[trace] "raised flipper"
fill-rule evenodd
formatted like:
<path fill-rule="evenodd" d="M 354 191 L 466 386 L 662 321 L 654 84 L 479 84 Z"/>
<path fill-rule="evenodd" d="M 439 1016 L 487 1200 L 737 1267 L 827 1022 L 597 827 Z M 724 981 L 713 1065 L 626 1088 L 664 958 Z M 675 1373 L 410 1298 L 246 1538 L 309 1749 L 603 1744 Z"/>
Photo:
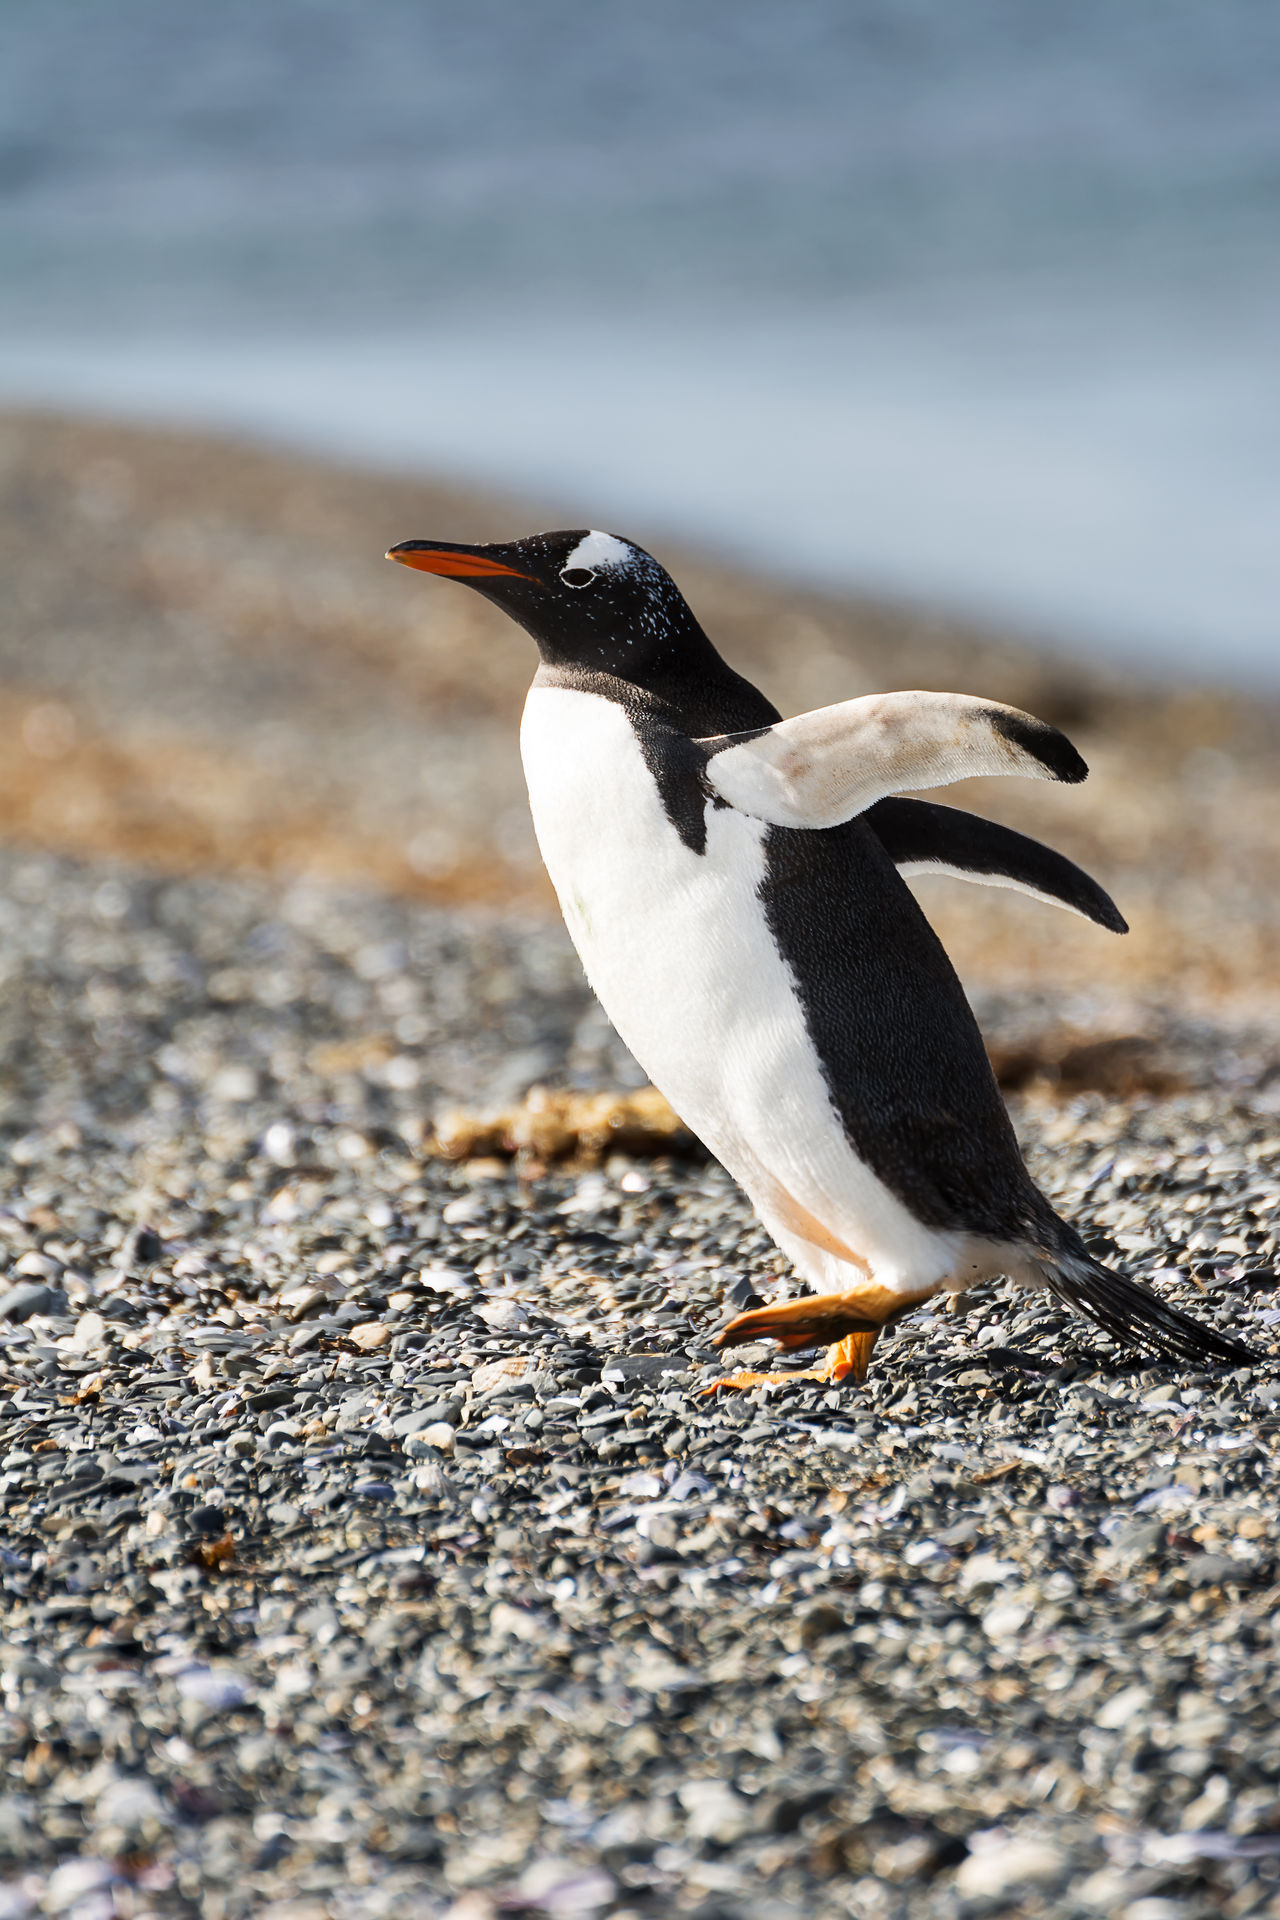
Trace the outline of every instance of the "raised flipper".
<path fill-rule="evenodd" d="M 1065 857 L 1029 837 L 975 815 L 931 802 L 895 797 L 876 802 L 864 816 L 903 875 L 938 874 L 1015 889 L 1078 914 L 1116 933 L 1127 933 L 1128 925 L 1107 893 L 1089 875 Z"/>
<path fill-rule="evenodd" d="M 1051 726 L 1013 708 L 963 695 L 913 691 L 862 697 L 788 719 L 751 734 L 725 735 L 698 742 L 708 756 L 705 777 L 711 791 L 740 812 L 784 828 L 819 829 L 839 825 L 892 794 L 943 785 L 977 775 L 1004 774 L 1076 782 L 1087 776 L 1086 764 L 1064 736 Z"/>

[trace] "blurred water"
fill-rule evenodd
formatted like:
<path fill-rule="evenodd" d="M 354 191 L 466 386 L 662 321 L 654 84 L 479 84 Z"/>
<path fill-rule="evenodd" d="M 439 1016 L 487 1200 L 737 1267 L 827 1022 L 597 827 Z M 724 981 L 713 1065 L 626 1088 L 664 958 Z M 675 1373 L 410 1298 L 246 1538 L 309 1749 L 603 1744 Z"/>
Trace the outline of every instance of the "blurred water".
<path fill-rule="evenodd" d="M 1251 0 L 1030 8 L 1021 0 L 647 0 L 643 8 L 589 1 L 227 0 L 216 9 L 175 8 L 166 0 L 9 0 L 0 24 L 0 392 L 13 397 L 244 427 L 358 456 L 440 468 L 537 492 L 574 518 L 705 537 L 772 569 L 958 607 L 1182 669 L 1280 681 L 1280 250 L 1280 11 Z"/>

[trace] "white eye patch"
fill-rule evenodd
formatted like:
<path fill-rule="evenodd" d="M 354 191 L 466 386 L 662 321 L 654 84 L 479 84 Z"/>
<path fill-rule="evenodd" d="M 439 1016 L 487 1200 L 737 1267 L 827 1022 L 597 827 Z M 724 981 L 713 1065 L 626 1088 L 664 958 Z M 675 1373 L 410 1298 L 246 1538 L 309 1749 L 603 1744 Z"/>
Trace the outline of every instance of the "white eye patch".
<path fill-rule="evenodd" d="M 624 566 L 631 561 L 634 552 L 627 543 L 607 533 L 594 530 L 586 535 L 564 561 L 563 572 L 578 571 L 594 571 L 604 568 Z"/>

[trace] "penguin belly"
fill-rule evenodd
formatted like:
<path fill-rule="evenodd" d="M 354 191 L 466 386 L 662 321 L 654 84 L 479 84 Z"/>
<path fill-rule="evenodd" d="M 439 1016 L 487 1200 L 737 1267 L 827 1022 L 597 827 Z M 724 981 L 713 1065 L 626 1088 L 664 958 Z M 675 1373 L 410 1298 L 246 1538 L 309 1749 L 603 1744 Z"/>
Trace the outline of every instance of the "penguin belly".
<path fill-rule="evenodd" d="M 705 851 L 687 846 L 668 814 L 632 722 L 621 705 L 603 694 L 535 685 L 526 702 L 520 743 L 538 844 L 588 979 L 625 1044 L 684 1121 L 747 1192 L 767 1229 L 806 1277 L 821 1287 L 868 1279 L 896 1293 L 918 1293 L 944 1284 L 972 1261 L 965 1233 L 928 1227 L 914 1216 L 853 1150 L 833 1103 L 790 971 L 771 934 L 758 892 L 766 873 L 766 826 L 730 808 L 707 803 Z"/>

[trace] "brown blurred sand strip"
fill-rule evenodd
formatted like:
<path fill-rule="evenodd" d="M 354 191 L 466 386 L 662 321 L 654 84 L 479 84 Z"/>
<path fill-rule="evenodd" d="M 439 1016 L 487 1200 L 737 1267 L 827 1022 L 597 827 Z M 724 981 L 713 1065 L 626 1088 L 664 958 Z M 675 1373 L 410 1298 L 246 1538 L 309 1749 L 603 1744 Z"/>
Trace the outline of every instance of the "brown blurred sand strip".
<path fill-rule="evenodd" d="M 121 859 L 159 868 L 323 877 L 434 901 L 551 906 L 525 815 L 515 730 L 533 659 L 527 641 L 478 598 L 407 577 L 380 558 L 396 538 L 503 538 L 548 522 L 543 509 L 195 435 L 34 416 L 7 416 L 0 425 L 0 839 L 88 857 Z M 790 712 L 878 687 L 943 686 L 1008 700 L 1067 726 L 1094 769 L 1083 790 L 976 781 L 948 796 L 1043 837 L 1090 868 L 1114 893 L 1134 930 L 1123 940 L 1012 895 L 946 882 L 925 883 L 920 894 L 970 984 L 1176 999 L 1252 1017 L 1280 1010 L 1280 771 L 1275 706 L 1207 689 L 1166 690 L 961 625 L 778 586 L 661 546 L 717 644 Z"/>
<path fill-rule="evenodd" d="M 393 838 L 351 828 L 334 812 L 297 805 L 287 781 L 273 770 L 172 733 L 92 733 L 67 705 L 7 687 L 0 715 L 0 838 L 12 843 L 89 858 L 119 859 L 174 873 L 217 871 L 304 878 L 371 887 L 412 898 L 457 904 L 507 901 L 520 905 L 538 903 L 543 892 L 535 875 L 483 853 L 427 874 L 415 867 L 406 847 Z"/>

